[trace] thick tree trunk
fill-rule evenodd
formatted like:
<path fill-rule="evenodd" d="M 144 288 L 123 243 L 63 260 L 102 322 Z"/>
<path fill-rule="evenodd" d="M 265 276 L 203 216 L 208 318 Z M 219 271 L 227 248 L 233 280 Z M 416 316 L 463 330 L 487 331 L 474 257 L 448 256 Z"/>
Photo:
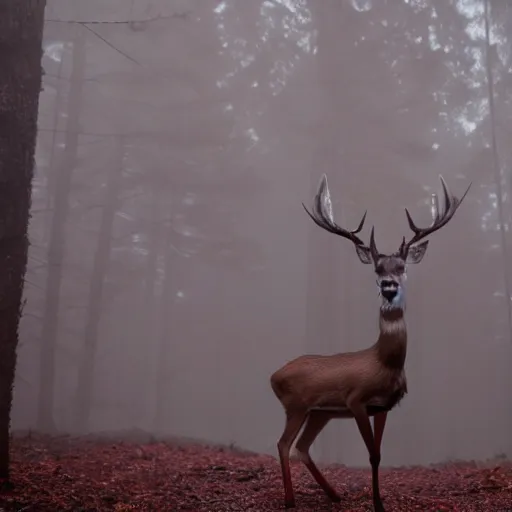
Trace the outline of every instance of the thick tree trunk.
<path fill-rule="evenodd" d="M 41 81 L 42 36 L 45 0 L 1 0 L 0 5 L 0 213 L 0 322 L 1 327 L 0 342 L 0 478 L 7 479 L 9 475 L 9 433 L 12 396 L 23 288 L 23 281 L 26 269 L 28 246 L 27 232 L 31 199 L 31 184 L 33 175 L 37 125 L 38 105 Z"/>
<path fill-rule="evenodd" d="M 103 296 L 104 280 L 110 256 L 114 218 L 118 207 L 119 193 L 123 164 L 125 147 L 123 138 L 118 137 L 117 160 L 112 167 L 108 180 L 105 200 L 98 239 L 98 243 L 94 259 L 88 300 L 87 315 L 84 338 L 84 345 L 78 373 L 77 391 L 75 401 L 74 430 L 78 432 L 87 432 L 93 398 L 94 370 L 97 348 Z"/>
<path fill-rule="evenodd" d="M 46 286 L 45 307 L 41 339 L 40 373 L 37 426 L 39 431 L 48 432 L 54 432 L 56 428 L 54 421 L 55 355 L 58 332 L 58 319 L 63 263 L 65 248 L 65 231 L 69 208 L 69 196 L 71 185 L 71 179 L 76 163 L 79 139 L 79 119 L 80 115 L 85 62 L 85 43 L 83 34 L 81 30 L 73 46 L 73 67 L 68 104 L 68 120 L 66 126 L 65 147 L 61 162 L 56 171 L 54 208 L 48 254 L 48 272 Z"/>

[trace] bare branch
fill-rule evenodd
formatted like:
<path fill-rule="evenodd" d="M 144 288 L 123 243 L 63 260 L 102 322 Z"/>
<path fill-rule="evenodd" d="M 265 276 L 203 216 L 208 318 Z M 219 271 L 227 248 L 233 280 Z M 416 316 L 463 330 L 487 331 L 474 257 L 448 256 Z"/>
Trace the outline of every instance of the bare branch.
<path fill-rule="evenodd" d="M 82 23 L 78 23 L 81 25 L 86 29 L 92 33 L 102 41 L 108 46 L 129 60 L 134 63 L 140 66 L 141 64 L 135 59 L 125 52 L 121 50 L 115 46 L 104 37 L 102 36 L 96 31 L 86 24 Z"/>
<path fill-rule="evenodd" d="M 25 283 L 30 285 L 34 287 L 43 291 L 46 289 L 42 286 L 33 282 L 26 278 L 24 279 Z"/>
<path fill-rule="evenodd" d="M 44 318 L 40 315 L 34 313 L 28 312 L 24 313 L 23 312 L 23 317 L 31 317 L 39 321 L 42 321 L 43 319 Z"/>
<path fill-rule="evenodd" d="M 143 24 L 150 23 L 161 20 L 172 19 L 186 19 L 190 15 L 190 11 L 186 11 L 181 13 L 175 13 L 168 15 L 164 16 L 160 15 L 145 19 L 139 20 L 116 20 L 112 21 L 90 20 L 73 20 L 51 19 L 46 19 L 44 23 L 60 23 L 69 24 L 92 25 L 118 25 Z"/>

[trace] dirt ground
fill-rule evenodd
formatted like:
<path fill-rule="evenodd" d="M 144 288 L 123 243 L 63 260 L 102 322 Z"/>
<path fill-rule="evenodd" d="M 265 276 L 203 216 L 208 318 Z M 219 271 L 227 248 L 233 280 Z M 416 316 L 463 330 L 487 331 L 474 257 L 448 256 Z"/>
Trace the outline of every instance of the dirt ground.
<path fill-rule="evenodd" d="M 154 441 L 139 442 L 115 441 L 111 439 L 35 436 L 14 437 L 12 449 L 12 488 L 1 490 L 0 503 L 1 510 L 31 512 L 44 511 L 175 511 L 220 512 L 227 511 L 267 511 L 284 510 L 282 484 L 279 464 L 274 457 L 197 444 Z M 382 470 L 381 485 L 383 501 L 388 511 L 475 511 L 484 512 L 512 510 L 512 467 L 509 462 L 491 464 L 464 463 L 425 468 L 417 467 Z M 299 461 L 291 463 L 297 504 L 296 511 L 371 511 L 370 474 L 369 469 L 352 469 L 340 466 L 326 466 L 323 471 L 344 498 L 340 504 L 331 504 Z"/>

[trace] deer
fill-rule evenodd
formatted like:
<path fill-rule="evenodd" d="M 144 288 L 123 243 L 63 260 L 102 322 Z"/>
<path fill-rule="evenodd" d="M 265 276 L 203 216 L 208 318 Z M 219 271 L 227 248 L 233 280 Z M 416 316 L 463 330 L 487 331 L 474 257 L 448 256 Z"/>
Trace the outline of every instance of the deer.
<path fill-rule="evenodd" d="M 409 227 L 414 235 L 408 240 L 404 236 L 398 250 L 390 255 L 378 252 L 373 226 L 371 230 L 369 246 L 357 235 L 363 230 L 367 211 L 354 231 L 341 228 L 334 220 L 331 198 L 326 175 L 322 174 L 311 212 L 302 204 L 311 219 L 322 229 L 351 241 L 362 264 L 373 265 L 381 300 L 379 315 L 379 337 L 373 345 L 362 350 L 331 355 L 303 355 L 290 361 L 272 374 L 270 378 L 271 388 L 283 407 L 286 418 L 285 427 L 277 445 L 283 480 L 285 508 L 295 508 L 295 501 L 289 464 L 291 447 L 296 438 L 295 454 L 305 465 L 314 479 L 332 502 L 341 502 L 341 497 L 322 474 L 310 456 L 309 449 L 317 437 L 332 418 L 354 418 L 368 452 L 372 475 L 372 499 L 375 512 L 384 512 L 379 485 L 379 468 L 381 460 L 381 444 L 388 413 L 398 405 L 407 393 L 407 382 L 404 368 L 407 348 L 407 331 L 405 319 L 405 285 L 408 265 L 421 263 L 430 241 L 424 239 L 446 225 L 453 217 L 471 187 L 471 182 L 460 199 L 451 193 L 444 179 L 440 176 L 444 200 L 440 210 L 438 196 L 434 194 L 433 220 L 430 226 L 421 229 L 415 223 L 406 207 L 405 211 Z M 373 429 L 369 419 L 373 417 Z"/>

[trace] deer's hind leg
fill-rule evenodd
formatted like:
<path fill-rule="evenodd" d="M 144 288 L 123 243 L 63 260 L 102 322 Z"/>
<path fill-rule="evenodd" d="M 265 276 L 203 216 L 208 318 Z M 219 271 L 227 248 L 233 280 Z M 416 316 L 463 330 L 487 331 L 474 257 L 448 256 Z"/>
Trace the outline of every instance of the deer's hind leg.
<path fill-rule="evenodd" d="M 333 502 L 340 502 L 341 498 L 338 494 L 325 478 L 320 471 L 312 459 L 309 453 L 309 449 L 319 434 L 324 428 L 332 417 L 329 413 L 322 411 L 311 411 L 306 422 L 304 429 L 296 444 L 296 448 L 300 458 L 315 480 Z"/>
<path fill-rule="evenodd" d="M 280 459 L 285 495 L 285 508 L 292 508 L 295 506 L 295 502 L 290 469 L 289 465 L 290 451 L 292 445 L 306 419 L 308 414 L 306 410 L 300 410 L 296 411 L 286 411 L 286 423 L 284 431 L 278 442 L 278 450 Z"/>

